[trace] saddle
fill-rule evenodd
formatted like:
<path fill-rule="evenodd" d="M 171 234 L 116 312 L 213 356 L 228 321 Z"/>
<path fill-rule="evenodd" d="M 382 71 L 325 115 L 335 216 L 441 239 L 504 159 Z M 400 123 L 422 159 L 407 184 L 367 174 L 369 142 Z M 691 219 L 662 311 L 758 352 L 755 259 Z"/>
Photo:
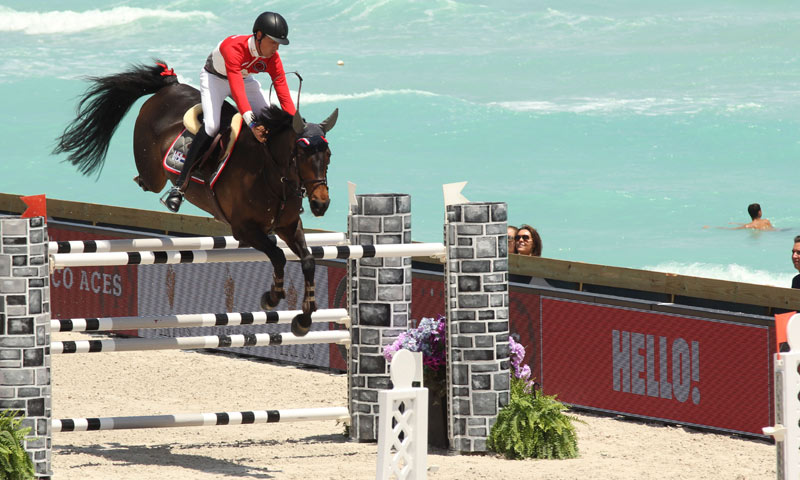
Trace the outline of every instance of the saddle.
<path fill-rule="evenodd" d="M 192 172 L 191 181 L 201 184 L 206 185 L 213 190 L 214 184 L 221 174 L 225 167 L 239 135 L 243 121 L 240 113 L 223 110 L 222 125 L 230 125 L 222 130 L 215 137 L 211 145 L 198 161 Z M 190 108 L 184 115 L 183 119 L 184 129 L 174 140 L 164 157 L 163 166 L 166 170 L 177 175 L 181 170 L 190 146 L 197 132 L 202 125 L 202 106 L 198 104 Z"/>

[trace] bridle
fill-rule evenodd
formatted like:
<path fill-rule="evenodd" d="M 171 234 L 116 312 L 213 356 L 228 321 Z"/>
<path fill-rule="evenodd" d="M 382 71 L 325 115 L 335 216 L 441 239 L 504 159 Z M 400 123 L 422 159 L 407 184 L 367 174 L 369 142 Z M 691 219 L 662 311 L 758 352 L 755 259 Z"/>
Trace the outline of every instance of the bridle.
<path fill-rule="evenodd" d="M 309 193 L 313 191 L 320 186 L 328 186 L 326 174 L 324 178 L 303 179 L 302 172 L 297 163 L 300 149 L 308 153 L 308 157 L 318 153 L 325 153 L 328 148 L 328 143 L 323 134 L 309 137 L 302 137 L 295 142 L 292 157 L 296 171 L 298 172 L 299 184 L 299 194 L 301 198 L 308 197 Z"/>
<path fill-rule="evenodd" d="M 323 135 L 316 135 L 308 137 L 301 137 L 295 142 L 292 153 L 290 165 L 298 172 L 299 185 L 296 187 L 295 192 L 300 198 L 307 198 L 309 193 L 313 191 L 321 185 L 328 187 L 327 178 L 320 179 L 318 178 L 304 180 L 297 162 L 299 148 L 306 150 L 313 150 L 313 153 L 321 152 L 327 149 L 327 141 Z M 302 89 L 303 77 L 296 71 L 284 73 L 296 75 L 299 81 L 297 95 L 296 110 L 300 110 L 300 94 Z M 285 175 L 280 179 L 284 187 L 284 201 L 286 197 L 285 192 L 286 184 L 290 181 Z M 273 84 L 271 84 L 268 97 L 271 101 L 272 96 Z"/>
<path fill-rule="evenodd" d="M 300 199 L 307 198 L 310 192 L 312 192 L 321 185 L 328 186 L 327 177 L 321 178 L 304 179 L 298 164 L 298 158 L 300 149 L 306 150 L 312 150 L 311 155 L 322 152 L 327 151 L 327 141 L 322 135 L 310 137 L 303 137 L 295 141 L 288 164 L 284 166 L 280 165 L 276 160 L 276 156 L 270 153 L 269 156 L 276 167 L 283 172 L 279 180 L 281 184 L 278 212 L 276 214 L 272 224 L 277 223 L 284 210 L 287 200 L 291 196 L 295 196 Z M 291 173 L 292 169 L 297 175 L 297 180 L 291 179 Z M 268 144 L 272 138 L 271 136 L 267 141 Z M 268 145 L 264 146 L 269 149 Z"/>

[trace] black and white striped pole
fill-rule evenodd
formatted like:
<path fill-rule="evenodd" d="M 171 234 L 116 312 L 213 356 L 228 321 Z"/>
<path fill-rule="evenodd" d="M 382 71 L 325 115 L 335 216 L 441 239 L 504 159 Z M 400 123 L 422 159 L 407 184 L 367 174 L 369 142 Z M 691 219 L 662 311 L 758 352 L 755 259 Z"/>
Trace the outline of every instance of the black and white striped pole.
<path fill-rule="evenodd" d="M 76 418 L 68 419 L 53 419 L 53 432 L 91 431 L 133 429 L 237 425 L 326 420 L 347 421 L 349 415 L 347 407 L 323 407 L 319 408 L 275 410 L 263 410 L 232 412 L 138 416 Z"/>

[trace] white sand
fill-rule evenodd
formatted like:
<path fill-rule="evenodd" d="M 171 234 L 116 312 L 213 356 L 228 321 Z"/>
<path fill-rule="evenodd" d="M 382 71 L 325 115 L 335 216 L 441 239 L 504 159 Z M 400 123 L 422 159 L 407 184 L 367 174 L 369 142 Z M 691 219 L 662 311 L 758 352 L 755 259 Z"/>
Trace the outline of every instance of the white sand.
<path fill-rule="evenodd" d="M 375 477 L 377 444 L 349 442 L 342 434 L 343 427 L 330 420 L 281 424 L 58 433 L 53 436 L 53 468 L 56 479 L 96 479 L 139 480 L 252 478 L 257 479 L 367 479 Z M 53 418 L 191 413 L 332 406 L 346 406 L 346 376 L 214 354 L 173 351 L 55 355 L 52 362 Z M 775 479 L 775 447 L 764 441 L 610 417 L 578 413 L 583 423 L 577 423 L 580 458 L 572 460 L 543 460 L 509 461 L 493 455 L 454 456 L 445 452 L 431 452 L 427 462 L 439 470 L 429 473 L 429 479 L 757 479 Z M 78 334 L 54 334 L 54 340 L 83 338 Z"/>

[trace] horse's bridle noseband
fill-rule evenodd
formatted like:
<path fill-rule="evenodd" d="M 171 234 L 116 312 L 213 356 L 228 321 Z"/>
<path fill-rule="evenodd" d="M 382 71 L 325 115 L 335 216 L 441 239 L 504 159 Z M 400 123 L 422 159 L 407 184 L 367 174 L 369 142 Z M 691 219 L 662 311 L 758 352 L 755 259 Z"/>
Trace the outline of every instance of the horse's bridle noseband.
<path fill-rule="evenodd" d="M 327 178 L 320 179 L 316 178 L 308 180 L 303 180 L 299 167 L 296 165 L 299 148 L 310 152 L 311 154 L 325 152 L 328 148 L 328 143 L 326 138 L 322 135 L 310 137 L 302 137 L 296 141 L 292 155 L 293 160 L 297 169 L 300 183 L 299 190 L 299 194 L 301 198 L 307 197 L 309 192 L 311 192 L 321 185 L 328 187 Z"/>

